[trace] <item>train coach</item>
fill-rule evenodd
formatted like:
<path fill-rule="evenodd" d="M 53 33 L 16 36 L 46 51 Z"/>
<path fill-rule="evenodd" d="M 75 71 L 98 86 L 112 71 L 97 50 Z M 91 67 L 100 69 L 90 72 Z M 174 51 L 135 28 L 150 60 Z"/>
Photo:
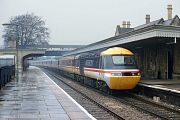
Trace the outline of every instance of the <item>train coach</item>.
<path fill-rule="evenodd" d="M 135 61 L 134 54 L 130 51 L 124 48 L 118 47 L 113 47 L 115 48 L 111 48 L 94 51 L 72 55 L 65 56 L 62 58 L 58 60 L 54 60 L 50 62 L 51 64 L 39 63 L 44 66 L 48 66 L 49 67 L 58 69 L 58 73 L 60 73 L 72 78 L 83 83 L 99 89 L 108 90 L 126 90 L 133 89 L 137 84 L 140 79 L 141 78 L 139 69 L 138 69 Z"/>

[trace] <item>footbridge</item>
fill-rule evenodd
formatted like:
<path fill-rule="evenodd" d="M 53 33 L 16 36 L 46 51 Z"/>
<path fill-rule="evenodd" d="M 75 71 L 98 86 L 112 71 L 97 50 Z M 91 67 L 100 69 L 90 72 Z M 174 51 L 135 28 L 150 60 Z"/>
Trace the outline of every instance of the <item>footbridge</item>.
<path fill-rule="evenodd" d="M 27 46 L 32 49 L 32 48 L 39 49 L 46 49 L 45 54 L 45 56 L 62 56 L 63 54 L 76 49 L 83 47 L 85 45 L 41 45 L 37 46 Z"/>

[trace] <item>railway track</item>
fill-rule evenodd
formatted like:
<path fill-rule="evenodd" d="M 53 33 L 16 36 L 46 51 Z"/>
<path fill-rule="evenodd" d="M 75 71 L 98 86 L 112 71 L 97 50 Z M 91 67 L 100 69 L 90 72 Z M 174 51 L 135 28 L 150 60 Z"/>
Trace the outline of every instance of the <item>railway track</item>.
<path fill-rule="evenodd" d="M 127 96 L 128 97 L 122 97 L 120 98 L 119 96 L 118 100 L 123 103 L 128 104 L 134 107 L 138 108 L 138 109 L 150 114 L 157 117 L 161 119 L 168 120 L 180 120 L 180 111 L 172 108 L 168 106 L 165 106 L 155 102 L 148 100 L 144 100 L 146 99 L 136 96 L 135 96 L 131 94 L 131 97 Z"/>
<path fill-rule="evenodd" d="M 160 119 L 169 120 L 179 120 L 180 118 L 180 111 L 175 109 L 168 106 L 163 105 L 152 101 L 132 94 L 126 93 L 126 95 L 116 96 L 111 96 L 107 95 L 107 97 L 112 97 L 110 98 L 115 99 L 124 104 L 132 106 L 138 109 L 139 110 L 151 115 Z M 89 97 L 90 96 L 84 95 L 84 93 L 80 92 L 80 94 L 83 94 L 83 96 L 87 99 L 88 99 L 95 104 L 106 111 L 111 114 L 113 114 L 114 117 L 118 119 L 123 119 L 122 117 L 118 118 L 118 116 L 120 116 L 117 109 L 118 107 L 116 105 L 112 105 L 113 103 L 108 104 L 110 105 L 103 105 Z M 52 75 L 58 79 L 59 79 L 60 76 L 55 74 L 51 73 Z M 97 92 L 103 93 L 100 91 L 94 90 Z M 71 88 L 75 90 L 77 88 Z M 93 109 L 91 110 L 88 111 L 93 111 Z M 96 108 L 94 109 L 95 111 L 96 109 Z M 92 115 L 94 116 L 93 113 Z M 103 102 L 103 99 L 102 100 Z"/>
<path fill-rule="evenodd" d="M 84 94 L 80 91 L 76 89 L 70 85 L 66 82 L 64 82 L 61 77 L 54 74 L 52 72 L 46 71 L 46 75 L 47 74 L 50 76 L 55 78 L 56 79 L 52 79 L 62 88 L 82 106 L 92 115 L 97 119 L 100 120 L 106 120 L 104 119 L 111 120 L 126 120 L 120 116 L 107 108 L 97 102 L 88 96 Z M 56 81 L 59 80 L 61 81 Z"/>

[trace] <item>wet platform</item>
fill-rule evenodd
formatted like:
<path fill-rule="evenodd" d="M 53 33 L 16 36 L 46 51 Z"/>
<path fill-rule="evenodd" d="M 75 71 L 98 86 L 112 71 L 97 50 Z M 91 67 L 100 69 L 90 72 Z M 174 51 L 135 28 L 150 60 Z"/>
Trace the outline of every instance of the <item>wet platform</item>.
<path fill-rule="evenodd" d="M 0 90 L 0 120 L 25 120 L 23 119 L 32 120 L 88 120 L 95 119 L 83 108 L 74 100 L 63 90 L 58 86 L 44 73 L 38 68 L 34 67 L 30 67 L 27 72 L 24 73 L 23 76 L 22 80 L 15 82 L 14 80 L 7 84 L 4 88 Z"/>
<path fill-rule="evenodd" d="M 154 79 L 152 80 L 141 80 L 139 83 L 140 86 L 150 87 L 151 88 L 165 90 L 165 91 L 169 91 L 173 92 L 180 93 L 180 80 L 165 79 Z"/>
<path fill-rule="evenodd" d="M 160 102 L 164 104 L 165 103 L 169 104 L 173 106 L 180 106 L 180 80 L 164 79 L 150 79 L 148 80 L 141 80 L 136 87 L 135 90 L 139 95 L 142 95 L 147 97 L 155 101 L 156 102 Z"/>

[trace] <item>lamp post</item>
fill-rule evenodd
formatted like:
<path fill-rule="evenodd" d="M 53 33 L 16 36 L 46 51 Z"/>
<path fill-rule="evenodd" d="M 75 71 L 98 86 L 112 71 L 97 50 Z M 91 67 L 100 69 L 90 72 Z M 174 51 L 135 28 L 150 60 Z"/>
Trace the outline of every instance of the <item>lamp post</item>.
<path fill-rule="evenodd" d="M 19 79 L 19 70 L 18 66 L 19 68 L 18 64 L 19 60 L 18 59 L 19 55 L 18 57 L 18 38 L 16 35 L 16 42 L 13 44 L 17 44 L 15 45 L 16 51 L 16 59 L 15 72 L 16 80 L 18 83 Z M 13 26 L 16 26 L 16 32 L 17 32 L 17 27 L 20 25 L 16 24 L 6 23 L 1 25 L 6 26 L 11 26 L 9 25 Z M 17 34 L 17 33 L 16 33 L 16 34 Z"/>

